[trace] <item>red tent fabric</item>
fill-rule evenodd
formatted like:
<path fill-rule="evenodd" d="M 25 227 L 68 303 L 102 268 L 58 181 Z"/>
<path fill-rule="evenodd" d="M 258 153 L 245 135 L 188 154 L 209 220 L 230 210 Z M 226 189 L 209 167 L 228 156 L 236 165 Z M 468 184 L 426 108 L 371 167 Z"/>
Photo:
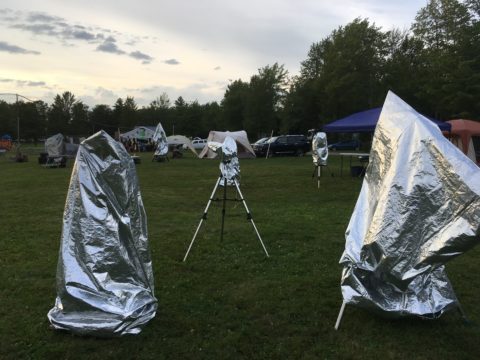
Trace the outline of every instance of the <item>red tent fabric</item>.
<path fill-rule="evenodd" d="M 476 136 L 480 137 L 480 122 L 469 120 L 461 119 L 460 119 L 446 121 L 451 124 L 451 134 L 454 136 L 458 136 L 461 140 L 461 149 L 466 155 L 470 157 L 469 153 L 474 155 L 476 150 L 480 153 L 480 149 L 469 149 L 471 142 L 473 148 L 472 136 Z M 475 159 L 471 159 L 477 163 L 479 162 Z"/>

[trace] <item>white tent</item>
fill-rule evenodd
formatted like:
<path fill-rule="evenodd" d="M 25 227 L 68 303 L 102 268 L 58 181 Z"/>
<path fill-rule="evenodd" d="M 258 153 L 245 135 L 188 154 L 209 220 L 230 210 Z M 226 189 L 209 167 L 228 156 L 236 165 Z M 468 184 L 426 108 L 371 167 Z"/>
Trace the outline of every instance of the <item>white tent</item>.
<path fill-rule="evenodd" d="M 207 142 L 214 142 L 223 143 L 226 137 L 228 136 L 232 137 L 235 141 L 237 145 L 237 152 L 238 158 L 252 158 L 256 157 L 253 149 L 251 146 L 246 132 L 242 130 L 243 131 L 230 132 L 210 131 Z M 207 146 L 206 145 L 200 154 L 199 153 L 199 158 L 207 157 L 208 158 L 214 158 L 218 155 Z"/>
<path fill-rule="evenodd" d="M 167 137 L 167 141 L 169 146 L 172 145 L 174 146 L 179 145 L 184 145 L 187 147 L 198 157 L 198 154 L 194 148 L 192 143 L 191 140 L 186 137 L 182 135 L 173 135 Z"/>
<path fill-rule="evenodd" d="M 137 126 L 132 130 L 125 133 L 123 133 L 119 136 L 123 139 L 132 139 L 143 140 L 147 141 L 148 139 L 153 138 L 155 131 L 155 127 L 143 126 Z"/>

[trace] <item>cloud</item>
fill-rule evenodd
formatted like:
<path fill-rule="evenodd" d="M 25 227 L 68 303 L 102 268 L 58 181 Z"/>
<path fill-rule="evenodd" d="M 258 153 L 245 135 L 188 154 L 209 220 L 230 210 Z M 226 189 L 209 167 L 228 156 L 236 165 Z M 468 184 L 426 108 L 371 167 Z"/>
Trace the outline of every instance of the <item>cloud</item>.
<path fill-rule="evenodd" d="M 46 86 L 46 83 L 43 81 L 29 81 L 27 84 L 27 86 L 37 87 L 38 86 Z"/>
<path fill-rule="evenodd" d="M 18 46 L 9 44 L 5 42 L 1 41 L 0 42 L 0 51 L 3 51 L 8 52 L 14 54 L 30 54 L 39 55 L 40 53 L 41 52 L 30 50 L 28 50 Z"/>
<path fill-rule="evenodd" d="M 42 34 L 42 35 L 55 36 L 57 35 L 57 32 L 55 31 L 55 27 L 49 24 L 30 24 L 32 25 L 24 24 L 16 24 L 9 26 L 12 28 L 21 30 L 31 32 L 37 35 Z"/>
<path fill-rule="evenodd" d="M 43 81 L 33 81 L 23 80 L 7 79 L 3 78 L 5 79 L 0 79 L 0 82 L 3 83 L 16 83 L 16 86 L 22 86 L 37 87 L 41 87 L 46 86 L 46 83 Z"/>
<path fill-rule="evenodd" d="M 86 26 L 79 24 L 69 24 L 67 19 L 49 14 L 44 12 L 25 12 L 19 11 L 15 13 L 18 16 L 11 21 L 10 28 L 21 30 L 37 35 L 49 36 L 60 40 L 63 46 L 74 46 L 75 41 L 83 41 L 97 46 L 93 50 L 107 53 L 121 55 L 126 55 L 134 59 L 139 60 L 144 64 L 149 64 L 155 59 L 151 56 L 138 50 L 128 52 L 124 50 L 117 44 L 117 40 L 111 34 L 121 37 L 125 45 L 132 46 L 140 42 L 142 37 L 131 35 L 124 35 L 117 31 L 96 26 Z M 40 54 L 37 52 L 31 51 L 13 46 L 8 47 L 6 43 L 0 43 L 0 51 L 6 51 L 18 53 Z M 6 10 L 2 10 L 0 14 L 11 14 Z"/>
<path fill-rule="evenodd" d="M 122 97 L 116 93 L 112 90 L 101 87 L 96 88 L 91 90 L 96 94 L 94 96 L 90 95 L 81 95 L 77 97 L 91 107 L 102 104 L 103 105 L 113 106 L 118 98 Z"/>
<path fill-rule="evenodd" d="M 139 51 L 134 51 L 129 54 L 129 56 L 136 59 L 141 60 L 143 64 L 149 64 L 153 59 L 154 58 L 150 56 Z"/>
<path fill-rule="evenodd" d="M 69 39 L 84 40 L 91 41 L 89 40 L 94 40 L 98 37 L 96 35 L 90 32 L 83 30 L 74 30 L 68 29 L 63 32 L 64 37 Z"/>
<path fill-rule="evenodd" d="M 163 62 L 169 65 L 179 65 L 180 63 L 179 61 L 173 58 L 171 59 L 166 60 Z"/>
<path fill-rule="evenodd" d="M 116 54 L 121 55 L 125 54 L 125 51 L 119 49 L 115 42 L 110 40 L 106 40 L 95 49 L 98 51 L 99 51 Z"/>
<path fill-rule="evenodd" d="M 216 66 L 213 70 L 217 71 L 222 69 L 221 68 L 220 66 Z"/>
<path fill-rule="evenodd" d="M 122 55 L 126 55 L 137 60 L 141 60 L 143 64 L 148 64 L 152 62 L 154 58 L 149 55 L 139 51 L 133 51 L 127 54 L 127 52 L 121 49 L 117 46 L 116 41 L 113 37 L 109 36 L 103 43 L 97 46 L 96 50 L 98 51 L 105 52 L 113 54 Z"/>
<path fill-rule="evenodd" d="M 65 19 L 56 16 L 52 16 L 41 12 L 32 12 L 28 14 L 27 20 L 31 22 L 57 22 L 62 21 Z"/>

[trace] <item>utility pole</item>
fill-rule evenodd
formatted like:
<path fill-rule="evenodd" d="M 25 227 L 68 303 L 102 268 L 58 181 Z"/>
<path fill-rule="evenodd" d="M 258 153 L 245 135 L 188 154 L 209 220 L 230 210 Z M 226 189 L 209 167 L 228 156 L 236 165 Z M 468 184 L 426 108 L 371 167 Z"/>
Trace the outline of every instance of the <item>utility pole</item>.
<path fill-rule="evenodd" d="M 19 101 L 19 97 L 26 100 L 26 101 L 31 102 L 33 103 L 34 101 L 26 97 L 16 93 L 0 93 L 0 96 L 15 96 L 16 102 L 15 100 L 16 108 L 17 128 L 17 143 L 20 144 L 20 116 Z"/>

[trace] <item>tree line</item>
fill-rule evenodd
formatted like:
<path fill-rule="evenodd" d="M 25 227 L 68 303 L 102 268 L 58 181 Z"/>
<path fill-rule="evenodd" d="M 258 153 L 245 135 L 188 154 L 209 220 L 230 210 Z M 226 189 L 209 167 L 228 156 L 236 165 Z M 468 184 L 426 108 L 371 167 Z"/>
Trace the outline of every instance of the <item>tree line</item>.
<path fill-rule="evenodd" d="M 381 106 L 388 90 L 392 90 L 420 112 L 441 120 L 460 118 L 480 120 L 480 0 L 429 0 L 426 6 L 418 11 L 414 22 L 409 30 L 392 29 L 384 31 L 368 20 L 359 18 L 332 31 L 330 35 L 311 45 L 305 60 L 301 62 L 299 75 L 290 76 L 284 66 L 278 63 L 264 66 L 247 81 L 240 79 L 228 83 L 222 101 L 200 104 L 196 101 L 187 103 L 181 96 L 172 103 L 165 92 L 147 106 L 139 107 L 133 97 L 119 98 L 113 106 L 100 104 L 90 108 L 69 91 L 56 95 L 51 105 L 41 101 L 10 103 L 0 100 L 0 135 L 6 133 L 17 135 L 17 120 L 21 121 L 21 138 L 36 139 L 60 132 L 71 136 L 86 136 L 103 128 L 113 135 L 118 129 L 124 132 L 138 125 L 155 125 L 160 121 L 168 134 L 206 137 L 210 130 L 246 130 L 252 139 L 269 134 L 272 130 L 276 133 L 304 133 L 311 128 L 320 128 L 323 124 L 358 111 Z"/>

